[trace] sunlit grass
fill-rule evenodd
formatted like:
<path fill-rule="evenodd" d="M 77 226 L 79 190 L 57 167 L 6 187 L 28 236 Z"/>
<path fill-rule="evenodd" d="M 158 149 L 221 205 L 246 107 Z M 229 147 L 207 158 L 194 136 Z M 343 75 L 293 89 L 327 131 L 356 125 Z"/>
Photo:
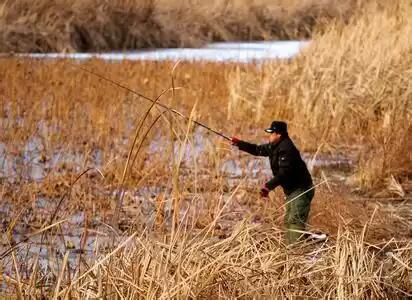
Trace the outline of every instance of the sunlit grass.
<path fill-rule="evenodd" d="M 41 0 L 0 1 L 0 52 L 9 52 L 104 51 L 161 47 L 188 47 L 199 46 L 211 41 L 263 40 L 280 39 L 309 39 L 315 31 L 320 31 L 332 21 L 345 22 L 365 1 L 347 0 L 343 1 L 331 0 L 290 1 L 278 0 L 231 1 L 215 0 L 206 2 L 197 0 L 172 1 L 168 0 L 130 0 L 126 1 L 66 0 L 53 1 L 53 5 Z"/>
<path fill-rule="evenodd" d="M 75 67 L 72 61 L 42 61 L 30 59 L 2 58 L 0 65 L 0 163 L 2 174 L 0 191 L 2 227 L 0 277 L 1 290 L 18 296 L 130 298 L 295 298 L 299 297 L 357 299 L 384 298 L 395 299 L 410 298 L 412 253 L 409 197 L 411 108 L 409 35 L 411 28 L 406 6 L 400 10 L 376 11 L 364 18 L 354 19 L 346 28 L 332 27 L 314 41 L 297 59 L 260 66 L 204 63 L 179 63 L 172 76 L 173 62 L 104 62 L 97 60 L 85 62 L 81 66 L 99 73 L 154 99 L 160 95 L 159 101 L 226 134 L 258 142 L 265 139 L 262 129 L 274 119 L 286 119 L 289 123 L 291 136 L 310 159 L 331 154 L 354 158 L 349 166 L 318 167 L 315 163 L 312 170 L 317 187 L 311 210 L 308 230 L 328 232 L 329 240 L 326 244 L 286 246 L 283 237 L 284 196 L 277 190 L 266 200 L 259 198 L 257 187 L 270 175 L 264 162 L 238 152 L 228 142 L 157 106 L 150 109 L 150 102 Z M 365 192 L 389 196 L 384 202 L 369 198 Z M 35 178 L 36 165 L 42 169 L 41 178 Z M 392 34 L 382 35 L 380 26 Z M 361 179 L 357 181 L 347 180 L 350 176 Z M 364 193 L 352 193 L 360 187 Z"/>
<path fill-rule="evenodd" d="M 287 119 L 302 139 L 302 143 L 316 150 L 318 146 L 324 151 L 342 151 L 359 150 L 359 162 L 356 180 L 365 189 L 385 185 L 392 175 L 399 180 L 409 176 L 411 167 L 412 101 L 412 91 L 409 83 L 412 79 L 410 69 L 412 58 L 410 51 L 412 44 L 410 37 L 412 33 L 411 10 L 408 1 L 401 1 L 397 4 L 389 5 L 387 10 L 375 5 L 368 6 L 367 14 L 354 17 L 347 26 L 330 26 L 323 35 L 316 36 L 311 44 L 297 59 L 283 63 L 268 63 L 261 73 L 236 70 L 230 77 L 231 100 L 237 103 L 235 110 L 240 118 L 247 117 L 255 119 L 282 118 Z"/>

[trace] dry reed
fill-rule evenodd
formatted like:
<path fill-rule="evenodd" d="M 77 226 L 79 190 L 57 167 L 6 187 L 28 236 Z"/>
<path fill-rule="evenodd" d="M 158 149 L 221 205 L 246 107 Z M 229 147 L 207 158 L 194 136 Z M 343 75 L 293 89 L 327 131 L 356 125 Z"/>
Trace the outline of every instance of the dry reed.
<path fill-rule="evenodd" d="M 244 138 L 258 139 L 257 129 L 266 125 L 274 118 L 290 119 L 291 134 L 304 149 L 317 151 L 316 156 L 339 148 L 344 154 L 355 152 L 359 157 L 357 167 L 367 178 L 359 183 L 368 188 L 393 173 L 391 188 L 403 202 L 380 202 L 351 193 L 347 185 L 331 176 L 340 169 L 314 173 L 316 182 L 327 180 L 327 184 L 319 186 L 312 206 L 309 229 L 329 232 L 330 238 L 326 244 L 285 246 L 282 237 L 283 198 L 279 191 L 272 193 L 270 201 L 259 200 L 256 188 L 267 175 L 262 164 L 238 153 L 219 137 L 214 136 L 186 121 L 166 114 L 164 118 L 144 100 L 60 61 L 42 61 L 14 58 L 2 59 L 0 66 L 0 162 L 6 172 L 1 180 L 2 253 L 9 254 L 1 258 L 1 291 L 34 297 L 105 298 L 251 298 L 255 297 L 365 299 L 377 298 L 406 299 L 412 295 L 412 273 L 411 216 L 407 200 L 410 190 L 406 180 L 410 169 L 407 139 L 410 129 L 410 89 L 406 83 L 410 80 L 410 39 L 403 39 L 410 31 L 407 7 L 387 8 L 351 20 L 348 27 L 333 26 L 322 36 L 316 37 L 311 46 L 295 60 L 258 67 L 232 64 L 182 63 L 175 69 L 172 63 L 140 62 L 104 63 L 96 60 L 81 65 L 107 76 L 153 98 L 171 86 L 183 87 L 159 100 L 227 134 L 240 132 Z M 118 210 L 120 232 L 107 225 L 113 218 L 120 185 L 124 188 L 123 201 Z M 385 136 L 387 144 L 381 151 L 384 157 L 369 154 Z M 40 233 L 46 236 L 40 245 L 46 252 L 38 251 L 34 238 Z M 119 246 L 111 247 L 107 239 L 114 232 Z M 386 165 L 377 173 L 375 159 L 383 159 Z M 37 165 L 43 170 L 40 179 L 33 175 Z M 71 245 L 80 231 L 80 247 Z M 379 26 L 386 28 L 389 34 L 378 35 Z M 85 217 L 76 223 L 73 219 L 81 211 Z M 349 169 L 342 176 L 348 176 L 356 170 Z M 58 201 L 68 194 L 70 201 Z M 235 173 L 225 167 L 235 165 Z M 375 42 L 377 51 L 368 48 Z"/>
<path fill-rule="evenodd" d="M 294 1 L 272 0 L 239 1 L 231 2 L 216 0 L 207 2 L 201 1 L 132 0 L 124 1 L 64 0 L 54 1 L 52 6 L 48 1 L 40 0 L 30 1 L 24 0 L 16 1 L 2 0 L 0 4 L 0 52 L 9 52 L 105 51 L 159 47 L 193 47 L 212 41 L 291 39 L 310 38 L 315 30 L 321 30 L 332 20 L 345 21 L 364 1 L 350 0 L 343 1 L 329 0 Z"/>
<path fill-rule="evenodd" d="M 355 149 L 361 147 L 356 181 L 361 186 L 367 189 L 383 185 L 393 175 L 398 181 L 408 179 L 412 165 L 411 149 L 412 121 L 412 92 L 409 83 L 412 79 L 410 69 L 412 62 L 411 50 L 412 46 L 412 25 L 410 16 L 412 12 L 408 1 L 400 1 L 395 3 L 387 4 L 387 8 L 383 9 L 376 4 L 367 7 L 366 12 L 352 18 L 347 26 L 336 25 L 329 27 L 323 35 L 317 36 L 298 58 L 288 62 L 267 64 L 262 73 L 256 73 L 235 71 L 231 76 L 231 99 L 236 105 L 239 118 L 253 116 L 259 120 L 272 118 L 282 118 L 288 120 L 292 126 L 301 132 L 301 137 L 307 141 L 315 140 L 324 150 Z M 313 143 L 309 141 L 308 148 L 313 147 Z"/>

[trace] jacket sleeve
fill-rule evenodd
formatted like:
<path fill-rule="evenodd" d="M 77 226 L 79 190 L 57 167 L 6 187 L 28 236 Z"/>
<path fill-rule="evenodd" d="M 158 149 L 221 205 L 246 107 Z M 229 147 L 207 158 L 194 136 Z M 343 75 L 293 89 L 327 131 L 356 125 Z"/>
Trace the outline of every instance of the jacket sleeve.
<path fill-rule="evenodd" d="M 291 176 L 293 176 L 293 171 L 292 169 L 296 158 L 296 154 L 292 151 L 288 151 L 284 149 L 280 149 L 278 158 L 279 170 L 277 174 L 270 180 L 264 185 L 270 190 L 274 189 L 281 184 Z"/>
<path fill-rule="evenodd" d="M 255 156 L 269 156 L 271 151 L 271 146 L 270 144 L 266 144 L 258 145 L 250 143 L 243 141 L 239 141 L 238 146 L 239 149 Z"/>

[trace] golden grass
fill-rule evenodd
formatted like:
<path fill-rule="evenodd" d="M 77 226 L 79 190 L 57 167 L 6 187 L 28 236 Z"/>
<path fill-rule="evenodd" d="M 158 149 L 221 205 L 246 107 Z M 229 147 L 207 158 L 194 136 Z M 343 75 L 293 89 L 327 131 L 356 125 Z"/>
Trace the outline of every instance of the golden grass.
<path fill-rule="evenodd" d="M 336 243 L 332 246 L 287 249 L 278 240 L 279 233 L 276 228 L 259 229 L 246 223 L 241 223 L 235 229 L 232 235 L 223 240 L 205 240 L 180 236 L 177 242 L 171 241 L 157 242 L 144 237 L 137 238 L 134 243 L 117 255 L 112 263 L 99 266 L 105 291 L 98 291 L 95 279 L 90 276 L 73 292 L 78 298 L 87 295 L 98 297 L 117 295 L 129 298 L 156 298 L 160 299 L 181 298 L 250 298 L 259 297 L 302 298 L 366 299 L 387 297 L 397 299 L 407 298 L 410 287 L 410 244 L 386 255 L 379 247 L 365 246 L 362 237 L 352 235 L 348 232 L 340 234 Z"/>
<path fill-rule="evenodd" d="M 80 268 L 84 270 L 71 280 L 63 273 L 67 263 L 67 254 L 62 258 L 62 262 L 54 271 L 57 282 L 52 284 L 48 289 L 41 289 L 42 281 L 37 286 L 27 284 L 32 281 L 32 277 L 18 281 L 9 276 L 5 277 L 6 282 L 15 284 L 23 295 L 46 296 L 51 293 L 57 296 L 69 296 L 75 298 L 94 297 L 155 298 L 182 298 L 237 297 L 252 298 L 256 296 L 263 297 L 305 297 L 346 299 L 350 298 L 361 299 L 381 298 L 404 299 L 411 295 L 411 280 L 412 246 L 410 241 L 393 240 L 378 244 L 367 243 L 365 236 L 371 224 L 366 224 L 361 232 L 355 234 L 347 227 L 341 226 L 337 234 L 330 243 L 322 245 L 297 244 L 293 247 L 287 247 L 282 243 L 281 229 L 275 225 L 252 224 L 249 219 L 237 223 L 228 235 L 214 238 L 209 233 L 215 230 L 214 225 L 219 222 L 218 217 L 200 232 L 188 226 L 188 220 L 183 218 L 176 234 L 157 236 L 154 232 L 138 231 L 119 239 L 119 245 L 108 253 L 102 252 L 92 266 L 82 263 Z"/>
<path fill-rule="evenodd" d="M 300 244 L 289 248 L 283 244 L 283 194 L 279 191 L 271 193 L 271 200 L 259 199 L 257 188 L 266 176 L 261 172 L 256 178 L 247 173 L 231 178 L 221 168 L 233 159 L 243 170 L 251 170 L 251 157 L 237 153 L 226 141 L 201 129 L 157 107 L 148 112 L 150 103 L 72 66 L 70 61 L 44 61 L 16 58 L 2 58 L 0 66 L 0 152 L 0 164 L 5 157 L 14 162 L 15 169 L 1 179 L 0 198 L 11 206 L 6 213 L 0 211 L 3 229 L 0 252 L 10 254 L 0 258 L 1 290 L 34 297 L 173 298 L 272 298 L 405 299 L 411 296 L 412 269 L 411 218 L 406 180 L 410 174 L 408 139 L 410 135 L 410 50 L 410 23 L 407 6 L 399 10 L 373 10 L 364 18 L 355 17 L 347 27 L 332 27 L 295 60 L 266 65 L 262 68 L 250 65 L 199 63 L 181 63 L 174 73 L 176 91 L 165 94 L 158 100 L 229 135 L 234 134 L 255 141 L 263 137 L 260 129 L 277 117 L 290 120 L 290 130 L 299 147 L 308 151 L 355 153 L 361 158 L 355 163 L 362 187 L 369 188 L 393 174 L 390 187 L 406 200 L 402 203 L 376 201 L 351 193 L 348 187 L 322 170 L 314 173 L 317 184 L 329 177 L 328 183 L 318 186 L 311 210 L 309 229 L 329 232 L 330 240 L 324 245 Z M 105 63 L 94 59 L 81 65 L 113 79 L 154 99 L 171 86 L 172 63 L 148 62 Z M 23 229 L 24 236 L 33 239 L 39 234 L 48 258 L 26 255 L 36 244 L 19 243 L 15 233 Z M 45 177 L 37 181 L 28 176 L 36 164 L 45 167 Z M 73 251 L 82 250 L 94 234 L 93 253 L 75 255 Z M 72 235 L 80 232 L 81 249 L 73 249 Z M 68 225 L 77 212 L 83 212 L 86 217 L 79 223 Z M 28 150 L 36 144 L 39 152 L 31 155 Z M 43 197 L 47 200 L 44 208 L 36 203 Z M 265 168 L 256 161 L 257 171 Z M 382 155 L 371 155 L 371 148 Z M 387 165 L 379 166 L 376 160 L 381 160 Z M 385 147 L 376 146 L 386 140 Z"/>
<path fill-rule="evenodd" d="M 412 79 L 412 73 L 410 73 L 412 40 L 411 8 L 408 1 L 399 1 L 385 9 L 375 5 L 369 6 L 365 14 L 352 18 L 348 25 L 343 27 L 339 25 L 329 27 L 323 35 L 316 36 L 310 46 L 297 58 L 289 62 L 267 64 L 262 73 L 235 71 L 231 77 L 231 101 L 235 103 L 236 109 L 240 113 L 237 119 L 247 116 L 259 120 L 273 118 L 282 118 L 288 120 L 293 128 L 301 132 L 301 137 L 312 146 L 316 144 L 324 150 L 341 151 L 341 149 L 355 149 L 360 147 L 359 168 L 357 179 L 361 186 L 369 188 L 381 185 L 392 175 L 399 178 L 409 176 L 412 165 L 411 149 L 412 121 L 412 91 L 409 83 Z"/>
<path fill-rule="evenodd" d="M 291 39 L 310 38 L 314 31 L 323 29 L 325 25 L 334 20 L 345 22 L 352 13 L 360 6 L 363 1 L 351 0 L 340 1 L 334 0 L 286 1 L 282 0 L 228 1 L 218 0 L 208 1 L 130 0 L 126 1 L 66 0 L 53 1 L 53 5 L 46 1 L 40 0 L 30 1 L 26 0 L 14 1 L 2 0 L 0 4 L 0 52 L 103 51 L 158 47 L 193 47 L 212 41 Z"/>
<path fill-rule="evenodd" d="M 173 119 L 173 133 L 170 137 L 168 120 L 161 119 L 145 142 L 141 140 L 145 131 L 159 113 L 153 110 L 137 140 L 144 145 L 135 164 L 129 165 L 130 175 L 124 178 L 124 186 L 131 191 L 149 186 L 157 186 L 160 192 L 152 199 L 144 199 L 154 206 L 153 225 L 149 222 L 145 208 L 132 197 L 125 195 L 120 220 L 127 218 L 130 230 L 137 230 L 139 239 L 133 238 L 131 246 L 120 248 L 106 260 L 103 248 L 96 246 L 99 260 L 79 264 L 81 280 L 74 282 L 68 274 L 64 256 L 54 258 L 61 263 L 55 264 L 53 285 L 42 289 L 43 281 L 30 276 L 44 276 L 41 270 L 16 282 L 14 275 L 5 278 L 8 287 L 15 286 L 22 294 L 55 295 L 69 293 L 74 298 L 114 296 L 132 297 L 230 297 L 243 296 L 251 299 L 252 295 L 287 297 L 307 295 L 345 299 L 349 294 L 357 294 L 359 298 L 387 296 L 400 298 L 408 293 L 410 277 L 410 220 L 401 217 L 397 211 L 393 214 L 367 200 L 353 199 L 343 188 L 332 185 L 330 190 L 323 186 L 318 189 L 312 208 L 310 223 L 311 229 L 329 232 L 333 240 L 323 248 L 286 249 L 282 241 L 283 198 L 279 191 L 266 203 L 258 199 L 255 178 L 235 179 L 235 185 L 230 184 L 220 168 L 225 161 L 234 157 L 245 168 L 250 157 L 240 156 L 219 138 L 200 131 L 206 151 L 197 161 L 174 161 L 171 170 L 170 163 L 174 150 L 148 155 L 148 144 L 159 135 L 162 142 L 183 149 L 185 144 L 193 145 L 194 135 L 187 122 L 180 119 Z M 8 75 L 0 86 L 3 104 L 2 141 L 8 146 L 7 154 L 25 155 L 22 150 L 35 135 L 41 138 L 43 160 L 48 161 L 57 153 L 75 152 L 83 155 L 83 162 L 74 162 L 51 169 L 46 178 L 39 182 L 25 181 L 21 178 L 15 183 L 3 184 L 4 199 L 9 199 L 19 208 L 33 205 L 38 194 L 57 200 L 75 180 L 81 169 L 95 164 L 92 153 L 95 147 L 103 152 L 101 171 L 106 178 L 92 175 L 98 172 L 87 172 L 71 189 L 71 200 L 65 202 L 58 214 L 60 220 L 80 210 L 85 211 L 89 219 L 98 217 L 104 222 L 111 224 L 116 198 L 109 196 L 122 182 L 127 157 L 136 154 L 132 149 L 135 131 L 150 104 L 62 62 L 8 59 L 1 64 Z M 226 120 L 227 108 L 221 99 L 229 99 L 229 89 L 222 84 L 236 68 L 256 69 L 248 66 L 184 63 L 177 69 L 176 86 L 182 86 L 175 99 L 169 93 L 160 101 L 188 112 L 197 100 L 196 118 L 226 132 L 250 132 L 270 120 L 242 122 Z M 124 62 L 117 64 L 106 64 L 99 61 L 92 61 L 84 65 L 132 87 L 139 86 L 139 91 L 154 97 L 169 86 L 172 64 Z M 33 209 L 29 214 L 35 216 L 30 225 L 45 224 L 50 218 Z M 185 218 L 171 211 L 170 207 L 189 209 Z M 173 179 L 177 179 L 178 191 L 170 192 Z M 100 227 L 91 226 L 90 230 L 105 231 Z M 297 136 L 297 129 L 291 126 L 292 135 Z M 177 225 L 171 233 L 170 223 Z M 58 248 L 56 240 L 50 249 Z M 44 128 L 38 128 L 42 120 Z"/>

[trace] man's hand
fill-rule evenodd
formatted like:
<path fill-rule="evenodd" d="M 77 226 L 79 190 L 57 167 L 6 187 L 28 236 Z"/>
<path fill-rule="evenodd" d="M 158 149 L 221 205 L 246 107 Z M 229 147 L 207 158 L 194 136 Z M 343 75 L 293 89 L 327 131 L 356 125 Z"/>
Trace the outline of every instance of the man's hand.
<path fill-rule="evenodd" d="M 265 198 L 268 197 L 270 191 L 265 185 L 261 188 L 260 192 L 260 196 Z"/>
<path fill-rule="evenodd" d="M 232 137 L 231 140 L 231 144 L 235 146 L 238 146 L 239 142 L 241 142 L 241 140 L 240 139 L 236 137 Z"/>

